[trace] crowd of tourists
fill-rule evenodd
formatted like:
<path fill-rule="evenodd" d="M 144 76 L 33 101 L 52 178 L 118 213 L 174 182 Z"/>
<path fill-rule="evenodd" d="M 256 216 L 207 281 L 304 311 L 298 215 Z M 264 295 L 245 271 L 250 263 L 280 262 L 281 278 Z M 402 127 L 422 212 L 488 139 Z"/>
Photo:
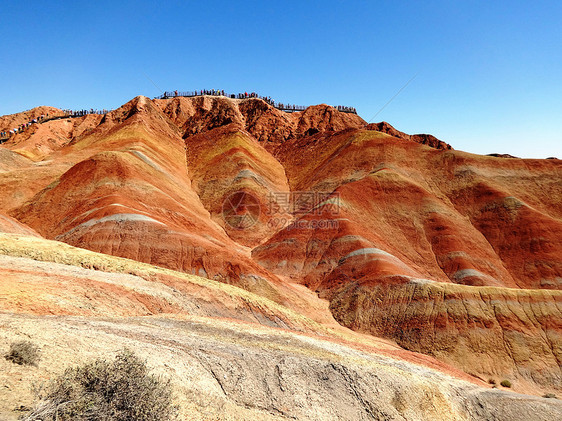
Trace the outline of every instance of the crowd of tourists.
<path fill-rule="evenodd" d="M 65 109 L 58 113 L 51 115 L 47 114 L 43 114 L 35 118 L 28 122 L 19 125 L 13 129 L 4 131 L 0 131 L 0 141 L 5 141 L 15 134 L 22 133 L 33 125 L 38 123 L 42 123 L 51 120 L 56 119 L 60 119 L 70 117 L 78 117 L 85 116 L 91 114 L 107 114 L 110 110 L 102 109 L 104 110 L 96 110 L 92 109 L 88 110 L 75 110 Z"/>
<path fill-rule="evenodd" d="M 261 96 L 254 92 L 247 92 L 235 94 L 228 94 L 223 90 L 214 89 L 210 90 L 188 91 L 181 92 L 177 91 L 164 92 L 164 94 L 155 98 L 162 99 L 177 97 L 189 97 L 210 95 L 215 96 L 222 96 L 237 99 L 258 98 L 278 109 L 285 111 L 303 111 L 308 107 L 299 105 L 276 102 L 269 96 Z M 60 113 L 50 117 L 48 113 L 35 118 L 28 122 L 21 124 L 10 130 L 0 132 L 0 140 L 4 141 L 14 135 L 24 131 L 35 124 L 44 122 L 49 120 L 70 117 L 79 117 L 91 114 L 107 114 L 110 110 L 103 109 L 101 110 L 90 109 L 76 110 L 65 109 Z M 355 107 L 339 106 L 334 106 L 338 111 L 357 114 Z"/>
<path fill-rule="evenodd" d="M 111 111 L 111 110 L 104 109 L 100 110 L 93 109 L 87 110 L 86 109 L 82 110 L 75 110 L 65 109 L 61 111 L 64 113 L 64 117 L 79 117 L 91 114 L 99 114 L 104 115 Z"/>
<path fill-rule="evenodd" d="M 276 102 L 270 96 L 261 96 L 254 92 L 247 92 L 235 94 L 230 94 L 220 89 L 213 89 L 209 90 L 183 91 L 167 91 L 154 99 L 164 99 L 176 97 L 190 97 L 210 95 L 213 96 L 222 96 L 234 99 L 259 98 L 276 108 L 286 111 L 302 111 L 306 109 L 306 106 Z M 339 111 L 349 113 L 357 113 L 356 109 L 352 107 L 338 105 L 334 107 Z"/>
<path fill-rule="evenodd" d="M 0 138 L 4 139 L 16 134 L 24 131 L 33 125 L 41 122 L 49 118 L 49 113 L 43 114 L 25 123 L 21 124 L 14 128 L 10 130 L 0 132 Z"/>

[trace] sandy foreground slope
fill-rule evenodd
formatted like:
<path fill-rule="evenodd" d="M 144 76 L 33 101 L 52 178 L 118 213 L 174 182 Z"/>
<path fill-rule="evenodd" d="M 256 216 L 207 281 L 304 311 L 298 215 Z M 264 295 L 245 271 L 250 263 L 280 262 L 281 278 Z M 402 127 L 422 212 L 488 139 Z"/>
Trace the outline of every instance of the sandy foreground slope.
<path fill-rule="evenodd" d="M 312 320 L 269 300 L 235 287 L 197 277 L 71 247 L 65 244 L 17 234 L 0 234 L 0 307 L 0 348 L 4 350 L 13 340 L 28 339 L 41 346 L 42 358 L 37 367 L 21 367 L 2 359 L 0 365 L 2 395 L 0 413 L 2 419 L 17 419 L 20 406 L 31 406 L 33 402 L 32 387 L 62 372 L 66 367 L 99 357 L 111 357 L 124 346 L 132 349 L 148 361 L 155 371 L 172 378 L 183 419 L 308 419 L 312 420 L 425 419 L 532 419 L 551 420 L 562 416 L 562 404 L 557 400 L 534 397 L 496 390 L 430 358 L 400 350 L 392 343 L 361 336 L 344 329 L 325 328 Z"/>

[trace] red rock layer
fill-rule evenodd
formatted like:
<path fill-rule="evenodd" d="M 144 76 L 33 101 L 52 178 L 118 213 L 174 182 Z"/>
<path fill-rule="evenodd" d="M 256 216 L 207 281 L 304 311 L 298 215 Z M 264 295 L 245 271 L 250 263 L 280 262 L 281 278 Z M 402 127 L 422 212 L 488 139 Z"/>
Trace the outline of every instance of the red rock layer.
<path fill-rule="evenodd" d="M 76 246 L 230 282 L 248 283 L 252 278 L 252 285 L 265 291 L 267 283 L 266 278 L 274 279 L 262 268 L 250 260 L 249 253 L 229 238 L 221 227 L 210 219 L 198 196 L 193 192 L 186 168 L 184 142 L 177 136 L 174 126 L 157 111 L 148 99 L 137 98 L 104 118 L 93 132 L 72 142 L 56 155 L 55 159 L 78 162 L 12 214 L 48 238 L 61 240 Z"/>
<path fill-rule="evenodd" d="M 11 217 L 0 213 L 0 233 L 19 234 L 40 237 L 35 231 Z"/>
<path fill-rule="evenodd" d="M 61 110 L 57 108 L 53 107 L 45 106 L 40 106 L 27 111 L 17 113 L 9 115 L 0 116 L 0 131 L 8 131 L 14 129 L 21 125 L 29 122 L 41 116 L 41 115 L 48 116 L 46 115 L 52 116 L 61 114 Z"/>
<path fill-rule="evenodd" d="M 393 284 L 387 283 L 367 286 L 348 283 L 341 288 L 330 292 L 331 302 L 330 307 L 336 319 L 352 329 L 391 338 L 406 349 L 431 355 L 487 380 L 489 378 L 500 380 L 507 377 L 530 380 L 545 387 L 562 388 L 562 314 L 560 310 L 562 302 L 562 295 L 559 291 L 513 290 L 503 288 L 458 286 L 425 281 L 406 281 Z"/>
<path fill-rule="evenodd" d="M 273 107 L 260 99 L 253 98 L 240 100 L 223 97 L 204 97 L 178 98 L 153 101 L 179 128 L 185 137 L 210 130 L 217 127 L 233 123 L 241 129 L 245 130 L 259 141 L 279 142 L 320 132 L 332 132 L 350 128 L 359 128 L 364 126 L 365 122 L 358 115 L 339 112 L 334 108 L 324 104 L 308 107 L 305 111 L 289 113 L 283 112 Z"/>
<path fill-rule="evenodd" d="M 386 122 L 382 122 L 378 123 L 371 123 L 364 127 L 368 130 L 373 130 L 381 132 L 388 134 L 392 136 L 422 144 L 438 149 L 443 149 L 448 150 L 452 149 L 451 145 L 444 142 L 429 134 L 419 134 L 409 135 L 394 128 L 393 126 Z"/>

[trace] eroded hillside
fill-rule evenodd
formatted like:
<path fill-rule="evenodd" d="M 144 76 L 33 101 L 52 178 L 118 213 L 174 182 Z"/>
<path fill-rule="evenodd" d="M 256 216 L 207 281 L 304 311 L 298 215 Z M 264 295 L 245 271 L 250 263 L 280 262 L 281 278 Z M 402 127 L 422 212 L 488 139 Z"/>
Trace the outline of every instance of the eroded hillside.
<path fill-rule="evenodd" d="M 386 123 L 368 125 L 358 116 L 322 104 L 294 113 L 282 112 L 261 100 L 204 96 L 152 100 L 140 96 L 108 114 L 62 118 L 36 124 L 0 146 L 0 288 L 4 343 L 25 334 L 39 342 L 53 361 L 66 334 L 79 355 L 109 354 L 125 344 L 137 347 L 156 365 L 173 376 L 182 391 L 182 404 L 203 419 L 220 415 L 222 409 L 236 419 L 381 419 L 504 419 L 526 412 L 542 419 L 554 419 L 561 410 L 559 402 L 486 389 L 488 380 L 511 379 L 515 391 L 534 394 L 562 391 L 562 163 L 557 160 L 527 160 L 475 155 L 456 150 L 429 135 L 405 135 Z M 15 373 L 21 379 L 10 385 L 10 405 L 30 377 L 45 377 L 64 368 L 60 365 Z M 44 107 L 0 119 L 1 130 L 47 111 L 55 115 L 58 110 Z M 267 367 L 257 363 L 263 359 L 277 362 Z"/>

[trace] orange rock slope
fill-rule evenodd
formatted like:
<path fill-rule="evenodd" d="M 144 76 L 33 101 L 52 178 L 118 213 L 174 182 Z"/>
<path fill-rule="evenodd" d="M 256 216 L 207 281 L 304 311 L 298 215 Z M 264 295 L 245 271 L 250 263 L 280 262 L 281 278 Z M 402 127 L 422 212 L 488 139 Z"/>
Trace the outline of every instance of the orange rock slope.
<path fill-rule="evenodd" d="M 456 150 L 429 135 L 405 135 L 386 123 L 368 125 L 358 115 L 342 113 L 326 105 L 313 106 L 301 112 L 284 113 L 259 100 L 204 96 L 153 100 L 139 96 L 111 113 L 50 121 L 19 134 L 0 147 L 0 232 L 41 236 L 86 249 L 201 276 L 246 289 L 328 324 L 339 323 L 344 327 L 391 340 L 408 350 L 424 353 L 486 380 L 512 378 L 531 390 L 562 389 L 562 234 L 562 162 L 557 160 L 526 160 L 474 155 Z M 0 125 L 7 126 L 42 111 L 0 118 Z M 329 302 L 325 307 L 313 304 L 312 293 Z"/>

